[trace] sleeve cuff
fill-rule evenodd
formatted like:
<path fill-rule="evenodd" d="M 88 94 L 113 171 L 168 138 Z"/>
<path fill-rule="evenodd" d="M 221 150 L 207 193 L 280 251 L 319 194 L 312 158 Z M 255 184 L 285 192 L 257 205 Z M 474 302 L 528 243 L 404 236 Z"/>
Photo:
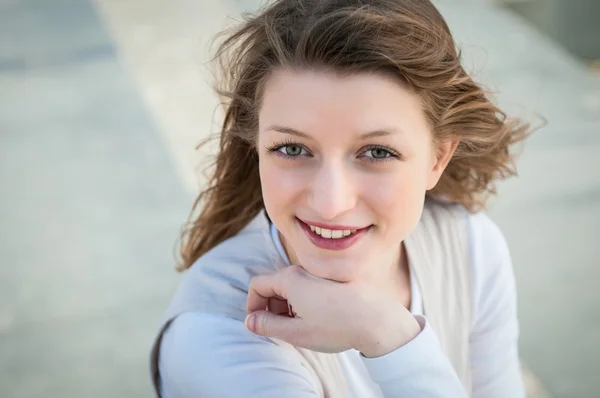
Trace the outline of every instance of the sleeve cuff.
<path fill-rule="evenodd" d="M 372 379 L 378 383 L 386 383 L 398 379 L 400 373 L 409 372 L 427 365 L 433 360 L 441 354 L 441 348 L 438 339 L 426 318 L 424 316 L 414 315 L 421 327 L 421 332 L 412 340 L 403 346 L 390 353 L 380 357 L 372 358 L 368 358 L 361 355 L 362 360 L 366 367 Z"/>

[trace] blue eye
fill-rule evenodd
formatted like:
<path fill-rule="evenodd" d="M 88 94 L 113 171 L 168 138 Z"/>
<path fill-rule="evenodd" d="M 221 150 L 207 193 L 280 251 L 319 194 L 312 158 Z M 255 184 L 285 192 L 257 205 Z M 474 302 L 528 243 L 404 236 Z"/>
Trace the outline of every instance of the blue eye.
<path fill-rule="evenodd" d="M 393 160 L 401 160 L 401 155 L 397 152 L 390 148 L 382 146 L 369 146 L 362 151 L 360 157 L 364 160 L 368 162 L 374 163 L 378 163 L 385 162 Z"/>
<path fill-rule="evenodd" d="M 286 156 L 292 157 L 296 157 L 307 154 L 307 152 L 304 148 L 299 145 L 292 144 L 288 144 L 280 147 L 276 150 Z"/>
<path fill-rule="evenodd" d="M 366 157 L 374 159 L 383 159 L 394 156 L 390 152 L 382 148 L 373 148 L 364 152 L 366 156 Z"/>
<path fill-rule="evenodd" d="M 283 158 L 288 159 L 296 159 L 302 157 L 311 157 L 311 154 L 303 145 L 292 142 L 287 141 L 278 143 L 266 148 L 267 151 Z"/>

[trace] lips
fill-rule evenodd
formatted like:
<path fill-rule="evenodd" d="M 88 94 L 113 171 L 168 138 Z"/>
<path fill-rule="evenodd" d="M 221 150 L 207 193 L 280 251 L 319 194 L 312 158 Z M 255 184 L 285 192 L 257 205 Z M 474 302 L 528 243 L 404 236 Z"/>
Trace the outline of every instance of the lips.
<path fill-rule="evenodd" d="M 298 219 L 299 224 L 311 242 L 317 247 L 328 250 L 343 250 L 353 246 L 367 233 L 371 226 L 363 227 L 336 225 L 328 225 L 312 222 L 308 223 Z"/>

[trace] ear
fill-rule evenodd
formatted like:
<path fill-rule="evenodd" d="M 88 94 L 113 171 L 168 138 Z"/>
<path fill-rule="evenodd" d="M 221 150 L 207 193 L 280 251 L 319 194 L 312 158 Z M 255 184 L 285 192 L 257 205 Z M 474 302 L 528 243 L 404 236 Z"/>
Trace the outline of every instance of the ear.
<path fill-rule="evenodd" d="M 431 169 L 429 173 L 429 177 L 427 186 L 427 190 L 433 189 L 437 184 L 447 166 L 455 152 L 459 142 L 458 140 L 448 140 L 440 143 L 436 146 Z"/>

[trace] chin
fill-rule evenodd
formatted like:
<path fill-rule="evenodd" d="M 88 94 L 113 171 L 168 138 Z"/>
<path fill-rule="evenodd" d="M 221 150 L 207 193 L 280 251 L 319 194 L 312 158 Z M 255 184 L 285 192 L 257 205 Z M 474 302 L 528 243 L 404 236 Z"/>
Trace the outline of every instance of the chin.
<path fill-rule="evenodd" d="M 297 254 L 301 266 L 313 275 L 322 278 L 342 282 L 350 282 L 358 279 L 361 274 L 361 264 L 366 263 L 355 256 L 329 256 L 322 254 L 298 253 Z"/>

